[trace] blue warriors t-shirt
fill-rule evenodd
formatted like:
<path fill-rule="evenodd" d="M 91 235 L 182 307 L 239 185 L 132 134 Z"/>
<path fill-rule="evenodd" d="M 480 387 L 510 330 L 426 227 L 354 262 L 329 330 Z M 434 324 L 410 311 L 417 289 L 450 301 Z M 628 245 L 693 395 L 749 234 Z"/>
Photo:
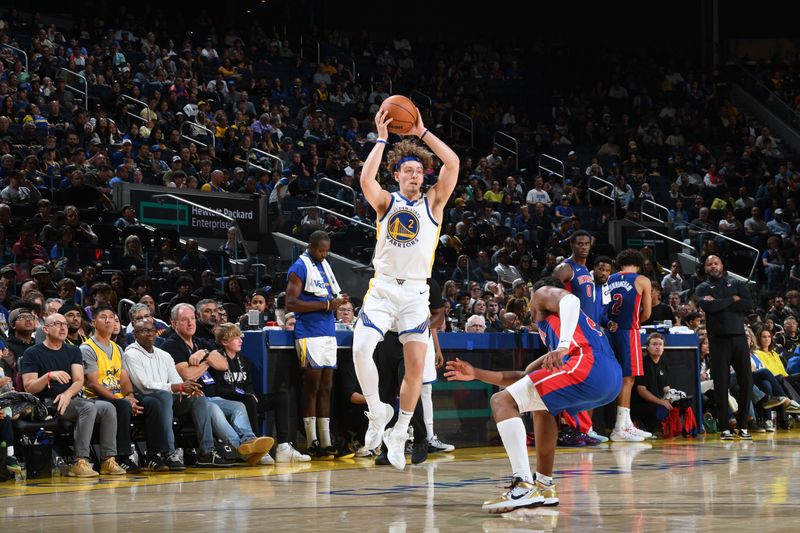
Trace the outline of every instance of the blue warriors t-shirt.
<path fill-rule="evenodd" d="M 335 320 L 332 312 L 320 311 L 296 313 L 295 338 L 304 338 L 328 336 L 335 336 Z M 312 259 L 312 263 L 317 267 L 328 290 L 328 297 L 319 297 L 304 290 L 307 277 L 306 264 L 299 258 L 291 267 L 287 273 L 287 277 L 293 273 L 300 279 L 301 289 L 299 297 L 300 301 L 326 301 L 335 298 L 331 293 L 330 283 L 322 268 L 321 264 L 317 263 Z"/>

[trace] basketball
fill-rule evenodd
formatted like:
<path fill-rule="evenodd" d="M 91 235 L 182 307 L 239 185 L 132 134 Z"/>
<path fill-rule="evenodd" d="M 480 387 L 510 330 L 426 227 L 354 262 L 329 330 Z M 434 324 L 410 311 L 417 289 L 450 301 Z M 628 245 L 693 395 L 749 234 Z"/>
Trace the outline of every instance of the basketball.
<path fill-rule="evenodd" d="M 407 135 L 417 121 L 419 112 L 417 108 L 414 104 L 408 97 L 400 95 L 392 95 L 381 103 L 380 109 L 388 111 L 388 117 L 394 119 L 388 125 L 389 132 L 401 135 Z"/>

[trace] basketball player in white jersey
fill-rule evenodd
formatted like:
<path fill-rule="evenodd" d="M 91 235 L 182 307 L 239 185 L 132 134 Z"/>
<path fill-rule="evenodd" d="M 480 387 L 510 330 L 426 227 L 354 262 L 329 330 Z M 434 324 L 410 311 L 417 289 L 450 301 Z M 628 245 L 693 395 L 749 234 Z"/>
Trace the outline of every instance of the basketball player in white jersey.
<path fill-rule="evenodd" d="M 384 439 L 389 462 L 401 471 L 404 467 L 408 424 L 419 399 L 428 340 L 429 319 L 428 310 L 429 288 L 426 280 L 430 275 L 445 205 L 455 188 L 459 167 L 459 158 L 445 143 L 424 127 L 421 115 L 408 134 L 417 136 L 429 150 L 412 140 L 405 139 L 390 148 L 388 144 L 388 125 L 392 120 L 385 111 L 379 111 L 375 118 L 378 138 L 363 167 L 360 184 L 365 197 L 377 214 L 378 233 L 373 264 L 376 274 L 371 283 L 354 330 L 353 355 L 355 370 L 369 409 L 369 424 L 365 439 L 366 448 L 374 451 Z M 376 345 L 393 325 L 398 331 L 404 354 L 405 374 L 400 391 L 400 411 L 396 424 L 384 434 L 385 427 L 394 415 L 393 407 L 380 401 L 378 389 L 378 371 L 372 358 Z M 388 148 L 387 163 L 399 185 L 399 192 L 389 193 L 375 180 L 384 153 Z M 423 195 L 424 170 L 433 166 L 433 154 L 442 161 L 437 183 Z"/>

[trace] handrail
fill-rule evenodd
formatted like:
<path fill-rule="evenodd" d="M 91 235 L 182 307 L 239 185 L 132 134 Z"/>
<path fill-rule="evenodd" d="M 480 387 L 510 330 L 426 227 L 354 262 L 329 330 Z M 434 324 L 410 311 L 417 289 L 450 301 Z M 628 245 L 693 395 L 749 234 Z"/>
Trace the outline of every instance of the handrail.
<path fill-rule="evenodd" d="M 57 75 L 63 71 L 69 73 L 82 80 L 84 84 L 84 91 L 65 83 L 65 87 L 80 94 L 84 95 L 84 104 L 85 110 L 89 110 L 88 101 L 88 82 L 85 76 L 78 73 L 62 67 L 58 72 Z"/>
<path fill-rule="evenodd" d="M 5 43 L 0 43 L 0 46 L 2 46 L 10 49 L 16 52 L 21 53 L 24 57 L 24 61 L 25 69 L 24 69 L 27 73 L 29 70 L 29 64 L 28 57 L 27 53 L 23 50 L 21 49 Z"/>
<path fill-rule="evenodd" d="M 131 96 L 126 94 L 122 94 L 121 97 L 124 100 L 129 100 L 139 104 L 144 108 L 147 108 L 147 103 L 143 101 L 137 99 Z M 132 113 L 129 111 L 127 111 L 127 114 L 145 123 L 147 122 L 147 119 L 137 114 Z"/>
<path fill-rule="evenodd" d="M 519 144 L 516 138 L 504 132 L 498 131 L 494 135 L 493 144 L 507 151 L 515 156 L 515 170 L 519 171 Z M 511 140 L 514 145 L 513 151 L 510 147 L 507 147 L 500 143 L 497 139 L 498 136 L 502 137 L 506 137 Z"/>
<path fill-rule="evenodd" d="M 235 218 L 223 214 L 218 211 L 214 210 L 172 194 L 165 193 L 163 194 L 156 194 L 151 197 L 155 199 L 162 198 L 169 198 L 177 202 L 183 203 L 203 210 L 225 220 L 230 221 L 236 230 L 235 249 L 238 248 L 239 237 L 241 234 L 238 224 Z M 249 250 L 244 245 L 245 254 L 248 259 L 250 258 Z M 175 213 L 179 216 L 178 212 Z M 179 230 L 179 224 L 178 226 L 178 232 Z"/>
<path fill-rule="evenodd" d="M 642 208 L 644 205 L 651 204 L 660 209 L 664 210 L 667 214 L 667 220 L 662 220 L 658 218 L 647 213 L 645 213 L 643 209 L 640 211 L 642 215 L 646 216 L 652 219 L 660 222 L 665 223 L 669 222 L 669 218 L 670 214 L 669 209 L 662 205 L 658 204 L 651 200 L 642 200 Z"/>
<path fill-rule="evenodd" d="M 592 180 L 597 180 L 613 188 L 614 184 L 611 182 L 597 176 L 590 176 L 587 184 L 588 186 L 588 191 L 596 194 L 614 202 L 616 200 L 611 196 L 606 194 L 598 189 L 593 189 L 591 186 Z"/>
<path fill-rule="evenodd" d="M 248 153 L 248 165 L 259 169 L 265 172 L 270 172 L 266 169 L 249 161 L 249 155 L 254 152 L 268 158 L 276 160 L 281 174 L 283 170 L 283 161 L 278 157 L 265 151 L 252 147 Z"/>
<path fill-rule="evenodd" d="M 793 121 L 795 126 L 800 125 L 800 113 L 793 108 L 778 95 L 763 83 L 761 79 L 753 73 L 737 63 L 734 66 L 748 77 L 751 83 L 753 83 L 760 89 L 766 92 L 767 98 L 763 99 L 767 104 L 774 102 L 780 107 L 782 112 L 787 114 L 794 119 Z"/>
<path fill-rule="evenodd" d="M 377 232 L 377 228 L 368 224 L 362 222 L 351 217 L 346 216 L 339 213 L 335 211 L 319 206 L 301 206 L 296 208 L 301 211 L 306 211 L 312 209 L 317 209 L 324 212 L 332 214 L 338 217 L 343 218 L 349 221 L 354 224 L 362 226 L 370 230 Z"/>
<path fill-rule="evenodd" d="M 562 161 L 547 154 L 542 154 L 539 158 L 538 166 L 539 170 L 546 170 L 551 173 L 555 174 L 559 177 L 563 179 L 565 175 L 565 165 Z M 561 173 L 560 174 L 554 170 L 548 168 L 542 165 L 542 159 L 544 158 L 556 162 L 560 165 L 561 169 Z"/>
<path fill-rule="evenodd" d="M 457 111 L 453 111 L 450 116 L 450 135 L 453 136 L 453 126 L 470 134 L 470 147 L 474 149 L 474 121 L 470 116 L 462 112 Z M 456 120 L 457 118 L 466 121 L 469 125 L 469 127 L 459 124 Z"/>
<path fill-rule="evenodd" d="M 428 108 L 432 107 L 432 98 L 428 95 L 420 91 L 415 89 L 410 93 L 409 98 L 413 101 L 415 101 L 414 95 L 418 95 L 420 97 L 417 99 L 423 99 L 426 103 Z"/>
<path fill-rule="evenodd" d="M 697 229 L 699 234 L 709 233 L 717 236 L 755 252 L 754 262 L 749 275 L 748 280 L 752 280 L 756 270 L 759 258 L 761 254 L 760 250 L 752 246 L 728 236 L 713 230 L 709 230 L 696 225 L 690 222 L 687 226 Z"/>
<path fill-rule="evenodd" d="M 640 231 L 646 231 L 657 235 L 663 238 L 679 245 L 683 249 L 691 251 L 692 254 L 696 254 L 696 252 L 692 246 L 688 245 L 684 242 L 669 236 L 654 229 L 650 228 L 643 224 L 637 221 L 633 220 L 627 220 L 630 222 L 640 227 Z"/>
<path fill-rule="evenodd" d="M 319 204 L 319 198 L 322 197 L 339 203 L 345 205 L 354 209 L 357 196 L 356 191 L 351 187 L 339 182 L 326 177 L 318 179 L 316 186 L 316 190 L 317 204 Z M 323 182 L 327 182 L 341 188 L 349 190 L 353 196 L 353 203 L 349 203 L 338 198 L 320 192 L 320 186 Z"/>
<path fill-rule="evenodd" d="M 181 123 L 180 131 L 181 133 L 181 137 L 201 146 L 207 148 L 209 145 L 190 136 L 184 134 L 184 126 L 188 125 L 192 127 L 196 127 L 207 132 L 211 137 L 212 141 L 214 138 L 214 133 L 209 129 L 195 122 L 187 120 Z"/>

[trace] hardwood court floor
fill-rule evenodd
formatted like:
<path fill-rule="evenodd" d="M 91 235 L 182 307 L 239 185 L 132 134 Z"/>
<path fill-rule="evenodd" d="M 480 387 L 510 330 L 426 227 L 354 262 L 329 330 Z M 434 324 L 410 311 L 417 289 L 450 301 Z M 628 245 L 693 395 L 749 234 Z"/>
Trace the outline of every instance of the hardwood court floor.
<path fill-rule="evenodd" d="M 70 478 L 0 483 L 0 522 L 3 531 L 44 531 L 93 533 L 187 531 L 195 532 L 288 531 L 418 532 L 453 531 L 629 531 L 680 532 L 797 531 L 800 506 L 800 430 L 756 436 L 753 442 L 722 442 L 713 437 L 598 446 L 586 449 L 559 449 L 556 461 L 560 506 L 553 508 L 523 509 L 501 516 L 486 515 L 479 508 L 483 500 L 500 494 L 510 470 L 502 447 L 472 448 L 433 456 L 425 465 L 407 466 L 403 472 L 362 459 L 297 465 L 225 469 L 188 469 L 188 473 L 132 476 L 85 481 Z"/>

